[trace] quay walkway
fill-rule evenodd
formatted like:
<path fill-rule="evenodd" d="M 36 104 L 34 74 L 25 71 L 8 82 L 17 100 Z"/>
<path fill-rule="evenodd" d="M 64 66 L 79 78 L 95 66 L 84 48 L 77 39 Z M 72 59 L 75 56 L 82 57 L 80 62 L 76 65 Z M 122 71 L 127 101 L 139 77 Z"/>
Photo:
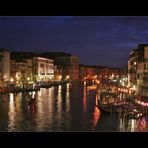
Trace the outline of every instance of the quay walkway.
<path fill-rule="evenodd" d="M 60 82 L 56 82 L 41 84 L 35 83 L 35 87 L 22 87 L 24 88 L 20 87 L 7 87 L 9 86 L 5 87 L 1 87 L 0 90 L 0 94 L 11 93 L 25 92 L 34 91 L 39 91 L 41 87 L 42 88 L 49 88 L 53 86 L 56 86 L 66 84 L 70 82 L 68 81 L 58 81 Z"/>

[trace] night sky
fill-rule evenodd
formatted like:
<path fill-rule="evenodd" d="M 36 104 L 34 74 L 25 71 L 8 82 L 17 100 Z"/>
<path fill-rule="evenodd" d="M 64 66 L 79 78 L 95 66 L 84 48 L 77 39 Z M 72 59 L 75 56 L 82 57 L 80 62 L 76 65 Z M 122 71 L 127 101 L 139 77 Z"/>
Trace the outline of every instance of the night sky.
<path fill-rule="evenodd" d="M 125 17 L 97 16 L 89 16 L 91 17 L 83 16 L 50 16 L 42 17 L 44 16 L 36 17 L 23 17 L 14 17 L 0 17 L 0 48 L 4 48 L 9 49 L 15 51 L 61 51 L 67 52 L 79 56 L 81 64 L 92 65 L 101 65 L 117 67 L 126 67 L 128 58 L 129 51 L 137 47 L 138 43 L 148 43 L 148 17 Z"/>

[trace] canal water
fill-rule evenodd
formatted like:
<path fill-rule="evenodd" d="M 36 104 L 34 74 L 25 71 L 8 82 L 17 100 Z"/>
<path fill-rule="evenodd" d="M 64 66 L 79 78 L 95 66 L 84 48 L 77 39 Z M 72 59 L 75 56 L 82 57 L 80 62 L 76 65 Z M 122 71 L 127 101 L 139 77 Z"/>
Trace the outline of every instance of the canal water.
<path fill-rule="evenodd" d="M 107 132 L 105 131 L 117 132 L 146 131 L 148 131 L 148 118 L 146 117 L 139 120 L 135 120 L 131 119 L 130 120 L 122 118 L 120 115 L 112 114 L 107 114 L 101 113 L 99 109 L 95 106 L 96 102 L 96 91 L 88 91 L 86 87 L 84 87 L 82 83 L 73 83 L 69 84 L 55 86 L 47 89 L 42 87 L 39 92 L 32 92 L 22 93 L 12 94 L 14 93 L 0 95 L 0 131 L 17 132 L 54 132 L 59 131 L 57 132 L 70 131 L 96 131 Z"/>

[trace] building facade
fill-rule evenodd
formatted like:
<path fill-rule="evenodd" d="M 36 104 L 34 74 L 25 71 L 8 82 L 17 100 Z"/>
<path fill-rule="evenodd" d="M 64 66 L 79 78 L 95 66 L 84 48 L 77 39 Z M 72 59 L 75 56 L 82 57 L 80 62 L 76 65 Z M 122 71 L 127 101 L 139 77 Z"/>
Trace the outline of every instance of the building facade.
<path fill-rule="evenodd" d="M 0 76 L 1 84 L 4 85 L 5 85 L 9 83 L 10 79 L 10 51 L 6 49 L 0 49 L 0 74 L 1 78 Z"/>
<path fill-rule="evenodd" d="M 76 81 L 79 80 L 79 58 L 76 56 L 71 56 L 71 74 L 70 75 L 71 79 L 75 81 L 76 79 Z"/>
<path fill-rule="evenodd" d="M 60 69 L 61 69 L 62 76 L 62 80 L 70 79 L 71 81 L 75 81 L 79 80 L 79 60 L 77 56 L 67 56 L 65 57 L 57 57 L 56 59 L 57 65 L 59 68 Z"/>
<path fill-rule="evenodd" d="M 20 60 L 11 60 L 10 74 L 10 78 L 12 82 L 10 83 L 14 83 L 13 82 L 18 85 L 24 85 L 22 84 L 33 82 L 33 63 L 32 59 L 24 59 Z"/>
<path fill-rule="evenodd" d="M 49 58 L 54 60 L 54 65 L 56 66 L 55 71 L 55 80 L 60 80 L 64 81 L 66 80 L 75 81 L 79 80 L 79 58 L 76 56 L 74 56 L 70 54 L 62 52 L 48 52 L 44 53 L 41 53 L 40 56 L 45 58 Z"/>
<path fill-rule="evenodd" d="M 54 80 L 54 64 L 52 59 L 49 59 L 41 57 L 34 57 L 33 60 L 33 70 L 34 80 L 38 82 L 46 82 Z"/>
<path fill-rule="evenodd" d="M 96 69 L 93 67 L 86 67 L 85 70 L 86 75 L 86 79 L 93 79 L 93 78 L 96 74 Z"/>
<path fill-rule="evenodd" d="M 148 96 L 148 44 L 139 44 L 137 49 L 134 50 L 130 52 L 130 56 L 128 62 L 128 78 L 129 86 L 134 88 L 137 93 L 141 95 Z"/>
<path fill-rule="evenodd" d="M 86 67 L 83 65 L 79 65 L 79 78 L 82 82 L 85 78 L 86 80 Z"/>

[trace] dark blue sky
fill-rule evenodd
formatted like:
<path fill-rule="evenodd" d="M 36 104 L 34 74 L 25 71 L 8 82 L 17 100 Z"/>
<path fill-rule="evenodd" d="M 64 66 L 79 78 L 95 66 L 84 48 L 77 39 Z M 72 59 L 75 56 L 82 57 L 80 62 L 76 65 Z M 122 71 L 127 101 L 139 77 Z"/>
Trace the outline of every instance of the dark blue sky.
<path fill-rule="evenodd" d="M 121 17 L 117 16 L 54 16 L 39 16 L 33 17 L 29 16 L 17 17 L 0 17 L 0 48 L 6 48 L 11 50 L 22 51 L 64 51 L 76 55 L 80 58 L 80 63 L 90 65 L 99 65 L 114 66 L 123 67 L 127 65 L 127 61 L 129 53 L 129 51 L 137 47 L 137 44 L 142 43 L 148 43 L 148 17 L 124 16 Z"/>

